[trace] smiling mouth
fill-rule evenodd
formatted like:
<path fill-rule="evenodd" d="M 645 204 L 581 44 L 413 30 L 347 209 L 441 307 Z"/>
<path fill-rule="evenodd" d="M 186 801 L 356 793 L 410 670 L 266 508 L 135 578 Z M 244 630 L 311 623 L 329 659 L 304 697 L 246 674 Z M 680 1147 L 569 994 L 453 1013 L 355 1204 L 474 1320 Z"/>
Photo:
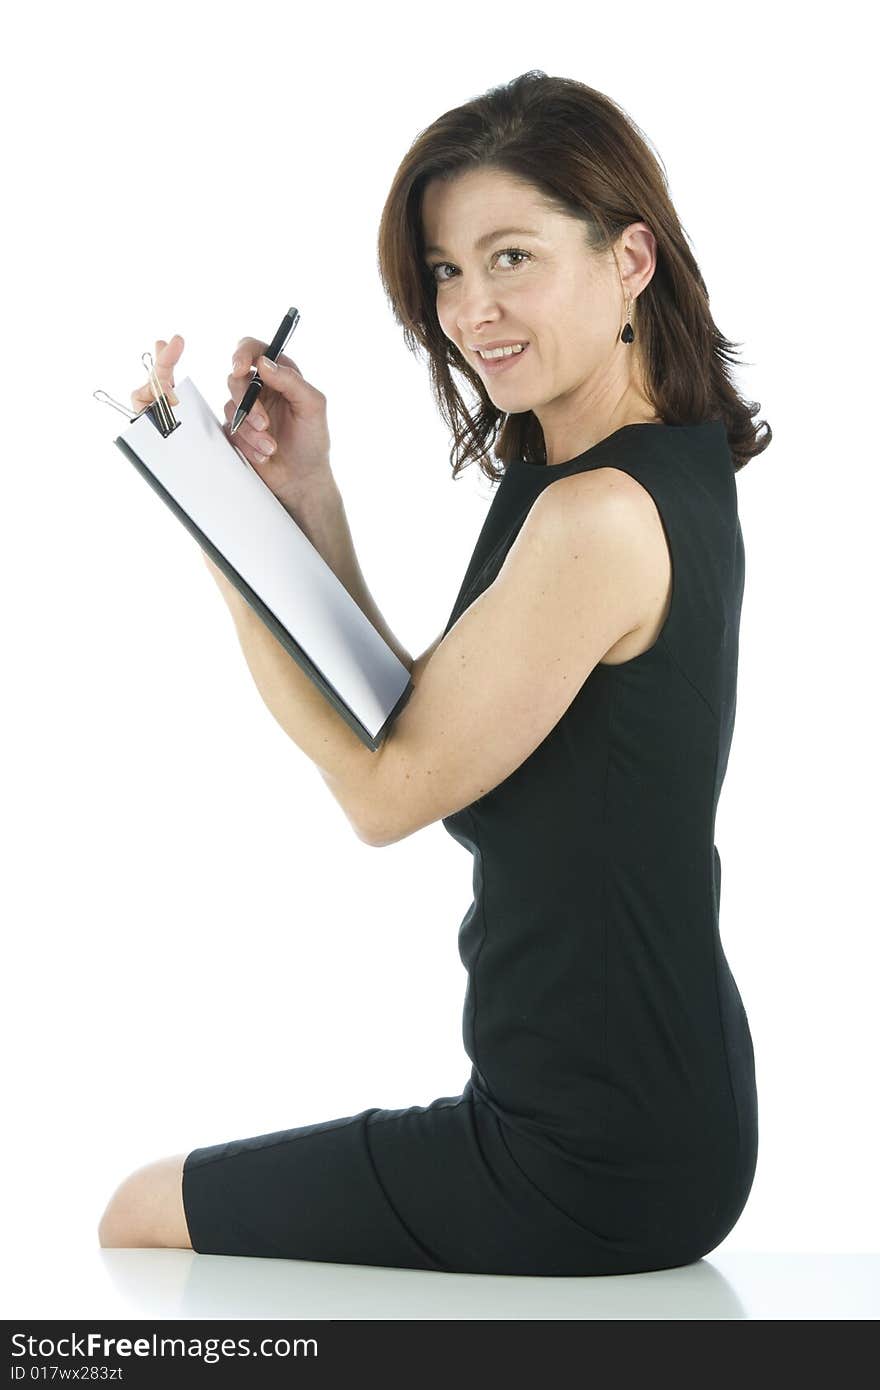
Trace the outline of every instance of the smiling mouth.
<path fill-rule="evenodd" d="M 492 375 L 510 368 L 524 357 L 528 351 L 529 343 L 525 342 L 519 352 L 490 358 L 484 358 L 477 352 L 478 362 L 481 370 L 487 374 Z"/>

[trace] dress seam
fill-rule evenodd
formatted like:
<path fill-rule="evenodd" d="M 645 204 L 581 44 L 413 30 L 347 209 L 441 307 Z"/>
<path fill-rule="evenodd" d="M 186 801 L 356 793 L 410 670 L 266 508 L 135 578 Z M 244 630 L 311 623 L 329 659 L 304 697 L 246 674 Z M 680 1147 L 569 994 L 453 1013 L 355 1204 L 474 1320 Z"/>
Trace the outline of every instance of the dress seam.
<path fill-rule="evenodd" d="M 471 580 L 464 586 L 456 602 L 456 607 L 463 604 L 459 616 L 475 599 L 475 591 L 490 574 L 492 568 L 506 544 L 509 552 L 536 499 L 533 499 L 526 511 L 516 517 L 509 525 L 501 537 L 496 543 Z M 498 566 L 499 571 L 503 562 L 503 558 Z"/>
<path fill-rule="evenodd" d="M 580 1231 L 585 1233 L 603 1245 L 612 1249 L 621 1248 L 621 1243 L 603 1235 L 587 1226 L 558 1204 L 544 1191 L 524 1169 L 511 1149 L 501 1120 L 495 1116 L 498 1132 L 508 1156 L 524 1180 L 540 1198 L 562 1217 Z"/>
<path fill-rule="evenodd" d="M 376 1106 L 366 1108 L 365 1110 L 324 1122 L 317 1122 L 313 1125 L 308 1122 L 295 1128 L 308 1128 L 310 1132 L 308 1138 L 346 1127 L 338 1122 L 339 1118 L 348 1123 L 361 1119 L 368 1125 L 379 1124 L 385 1121 L 399 1118 L 399 1112 L 393 1109 L 387 1114 L 380 1113 L 385 1107 Z M 295 1143 L 299 1136 L 289 1131 L 284 1131 L 275 1139 L 260 1145 L 260 1151 L 271 1149 L 287 1143 Z M 220 1162 L 233 1160 L 240 1155 L 223 1152 L 195 1162 L 190 1167 L 207 1167 Z M 222 1146 L 226 1149 L 232 1143 L 243 1142 L 239 1140 L 226 1140 L 214 1144 L 198 1145 L 187 1152 L 185 1163 L 200 1150 Z M 467 1096 L 463 1094 L 457 1098 L 450 1098 L 450 1104 L 438 1108 L 454 1108 L 466 1102 Z M 240 1153 L 250 1151 L 241 1149 Z"/>
<path fill-rule="evenodd" d="M 207 1167 L 220 1162 L 233 1161 L 238 1157 L 252 1151 L 243 1149 L 231 1154 L 227 1152 L 215 1154 L 208 1158 L 195 1160 L 191 1167 Z M 267 1150 L 286 1144 L 296 1142 L 297 1136 L 288 1131 L 284 1131 L 276 1138 L 259 1145 L 259 1151 Z M 323 1123 L 317 1121 L 317 1127 L 313 1127 L 306 1122 L 302 1127 L 308 1127 L 311 1131 L 310 1137 L 320 1135 L 341 1127 L 334 1119 Z M 189 1151 L 186 1161 L 194 1154 L 203 1149 L 222 1147 L 227 1150 L 231 1144 L 248 1141 L 236 1140 L 220 1141 L 216 1144 L 200 1145 Z M 381 1107 L 371 1107 L 365 1112 L 359 1112 L 351 1116 L 341 1117 L 349 1122 L 361 1118 L 364 1113 L 368 1115 L 376 1113 Z M 263 1138 L 262 1134 L 248 1138 Z"/>
<path fill-rule="evenodd" d="M 606 763 L 603 793 L 603 815 L 602 822 L 604 830 L 602 907 L 603 927 L 603 1052 L 605 1072 L 606 1094 L 603 1122 L 604 1138 L 607 1146 L 610 1136 L 610 1117 L 612 1092 L 608 1038 L 609 990 L 608 975 L 609 933 L 608 927 L 609 907 L 609 791 L 613 741 L 613 724 L 614 706 L 619 686 L 613 685 L 608 697 Z"/>
<path fill-rule="evenodd" d="M 471 1021 L 471 1035 L 473 1050 L 473 1064 L 482 1077 L 479 1061 L 480 1051 L 477 1040 L 477 1027 L 479 996 L 477 977 L 479 962 L 488 936 L 488 878 L 482 846 L 476 819 L 470 809 L 466 807 L 466 813 L 470 821 L 479 859 L 482 890 L 480 894 L 480 912 L 482 931 L 480 942 L 473 960 L 470 974 L 472 998 Z"/>
<path fill-rule="evenodd" d="M 681 677 L 706 706 L 716 723 L 720 722 L 720 716 L 704 693 L 694 682 L 680 664 L 664 632 L 662 632 L 656 645 L 662 645 L 668 655 L 671 662 Z"/>
<path fill-rule="evenodd" d="M 380 1176 L 371 1145 L 369 1132 L 370 1120 L 365 1118 L 363 1125 L 363 1139 L 368 1161 L 375 1181 L 390 1211 L 402 1230 L 422 1255 L 434 1268 L 438 1272 L 451 1272 L 450 1266 L 420 1240 L 401 1215 L 385 1186 Z"/>
<path fill-rule="evenodd" d="M 737 1138 L 737 1145 L 735 1167 L 736 1175 L 740 1173 L 742 1150 L 742 1137 L 739 1102 L 734 1087 L 730 1061 L 727 1032 L 725 1028 L 719 990 L 719 970 L 718 951 L 723 949 L 720 936 L 720 909 L 715 908 L 716 897 L 713 883 L 710 887 L 710 894 L 715 922 L 715 933 L 713 937 L 713 976 L 718 1025 L 721 1036 L 726 1070 L 736 1124 Z M 713 785 L 716 785 L 719 751 L 717 742 L 713 764 Z M 714 841 L 709 856 L 709 862 L 714 864 Z"/>

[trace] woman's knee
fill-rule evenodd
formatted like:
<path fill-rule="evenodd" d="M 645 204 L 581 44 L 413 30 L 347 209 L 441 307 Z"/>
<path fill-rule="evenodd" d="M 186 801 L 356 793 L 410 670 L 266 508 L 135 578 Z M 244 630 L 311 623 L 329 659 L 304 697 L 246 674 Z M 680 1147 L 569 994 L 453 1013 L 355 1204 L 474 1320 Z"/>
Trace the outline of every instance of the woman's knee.
<path fill-rule="evenodd" d="M 192 1248 L 183 1204 L 182 1177 L 186 1153 L 163 1158 L 139 1168 L 121 1182 L 111 1197 L 98 1225 L 98 1236 L 101 1247 L 143 1247 Z"/>

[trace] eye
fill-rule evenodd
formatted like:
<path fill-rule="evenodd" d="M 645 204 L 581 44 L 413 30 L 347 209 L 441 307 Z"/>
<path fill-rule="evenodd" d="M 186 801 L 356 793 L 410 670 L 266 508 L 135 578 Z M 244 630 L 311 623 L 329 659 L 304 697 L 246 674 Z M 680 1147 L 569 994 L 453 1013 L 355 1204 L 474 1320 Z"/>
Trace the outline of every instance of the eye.
<path fill-rule="evenodd" d="M 435 262 L 428 265 L 430 277 L 436 285 L 446 282 L 453 277 L 437 276 L 436 272 L 440 269 L 451 266 L 451 263 L 445 262 Z M 516 248 L 506 248 L 496 253 L 497 256 L 514 256 L 522 259 L 513 269 L 517 269 L 522 260 L 531 259 L 531 255 Z"/>

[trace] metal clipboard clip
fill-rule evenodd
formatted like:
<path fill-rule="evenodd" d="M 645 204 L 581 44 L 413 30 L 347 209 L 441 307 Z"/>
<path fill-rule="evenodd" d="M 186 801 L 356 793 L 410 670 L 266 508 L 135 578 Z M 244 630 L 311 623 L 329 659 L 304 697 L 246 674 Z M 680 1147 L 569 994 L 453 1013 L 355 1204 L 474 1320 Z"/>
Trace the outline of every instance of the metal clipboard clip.
<path fill-rule="evenodd" d="M 148 372 L 150 385 L 155 398 L 153 403 L 134 414 L 130 408 L 116 401 L 106 392 L 100 389 L 93 392 L 94 398 L 103 401 L 127 416 L 132 423 L 146 413 L 163 437 L 167 437 L 182 424 L 175 416 L 165 393 L 158 380 L 152 354 L 146 350 L 141 359 Z"/>

